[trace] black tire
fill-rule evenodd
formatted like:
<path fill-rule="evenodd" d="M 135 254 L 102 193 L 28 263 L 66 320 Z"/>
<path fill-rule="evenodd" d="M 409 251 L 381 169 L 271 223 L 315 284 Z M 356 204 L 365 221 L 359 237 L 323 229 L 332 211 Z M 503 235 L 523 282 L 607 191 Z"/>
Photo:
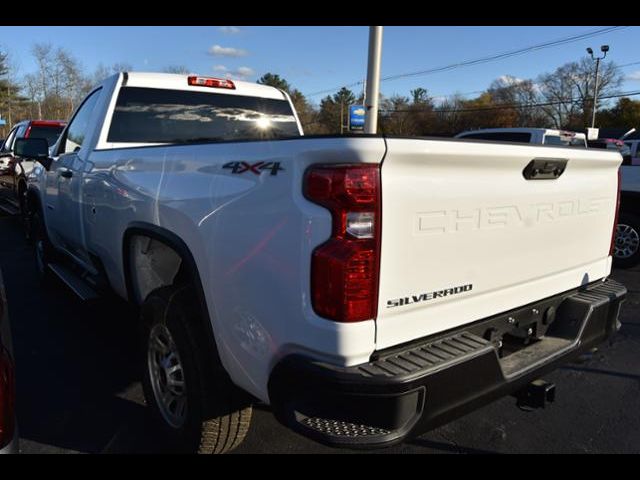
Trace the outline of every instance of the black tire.
<path fill-rule="evenodd" d="M 231 381 L 219 362 L 207 341 L 208 337 L 201 326 L 191 286 L 170 286 L 160 288 L 150 293 L 141 308 L 141 319 L 144 369 L 142 383 L 146 401 L 172 450 L 185 453 L 225 453 L 237 447 L 247 434 L 252 414 L 252 407 L 247 395 L 240 391 Z M 178 380 L 182 379 L 184 383 L 178 399 L 186 398 L 183 420 L 171 421 L 171 415 L 158 399 L 162 375 L 152 373 L 155 355 L 152 343 L 158 329 L 162 332 L 169 332 L 173 347 L 177 352 L 177 362 L 180 367 Z M 164 374 L 165 389 L 170 374 Z"/>
<path fill-rule="evenodd" d="M 54 254 L 54 249 L 48 238 L 43 218 L 40 211 L 36 211 L 30 216 L 32 236 L 34 245 L 36 269 L 42 284 L 48 283 L 52 279 L 52 274 L 50 270 L 46 265 L 52 261 Z"/>
<path fill-rule="evenodd" d="M 622 268 L 630 268 L 640 264 L 640 217 L 634 214 L 626 212 L 620 212 L 616 233 L 616 237 L 614 240 L 614 249 L 613 262 L 615 267 Z"/>

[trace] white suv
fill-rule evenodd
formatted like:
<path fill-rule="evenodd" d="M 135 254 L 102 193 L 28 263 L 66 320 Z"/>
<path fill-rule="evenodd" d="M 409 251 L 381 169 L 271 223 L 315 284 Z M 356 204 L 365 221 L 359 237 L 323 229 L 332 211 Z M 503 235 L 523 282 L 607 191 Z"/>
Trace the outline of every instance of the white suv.
<path fill-rule="evenodd" d="M 495 128 L 491 129 L 486 129 L 474 130 L 463 132 L 454 137 L 458 138 L 523 143 L 553 145 L 558 146 L 572 146 L 587 147 L 585 134 L 570 131 L 539 128 Z"/>

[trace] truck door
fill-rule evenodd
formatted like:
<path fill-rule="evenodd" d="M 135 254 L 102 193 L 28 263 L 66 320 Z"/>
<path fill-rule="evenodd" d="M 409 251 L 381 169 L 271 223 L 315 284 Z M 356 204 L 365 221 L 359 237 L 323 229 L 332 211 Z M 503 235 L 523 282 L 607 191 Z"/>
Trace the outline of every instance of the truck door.
<path fill-rule="evenodd" d="M 77 111 L 64 133 L 59 146 L 58 155 L 47 175 L 47 196 L 46 200 L 47 220 L 58 244 L 63 248 L 83 261 L 87 260 L 86 256 L 82 218 L 81 193 L 83 172 L 86 158 L 89 153 L 87 149 L 81 149 L 89 131 L 90 122 L 101 91 L 96 89 L 84 102 Z"/>

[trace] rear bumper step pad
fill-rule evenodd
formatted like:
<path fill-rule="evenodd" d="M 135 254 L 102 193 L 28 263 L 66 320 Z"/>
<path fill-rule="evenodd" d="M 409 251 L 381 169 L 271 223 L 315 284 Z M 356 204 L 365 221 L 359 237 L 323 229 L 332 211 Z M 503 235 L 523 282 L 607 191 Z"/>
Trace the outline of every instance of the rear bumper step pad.
<path fill-rule="evenodd" d="M 291 428 L 318 441 L 336 446 L 360 447 L 389 445 L 436 427 L 507 394 L 512 393 L 559 365 L 608 338 L 616 329 L 620 305 L 626 294 L 626 287 L 612 280 L 605 280 L 543 300 L 534 304 L 407 345 L 376 353 L 368 363 L 350 367 L 338 367 L 298 355 L 287 356 L 273 369 L 269 384 L 270 401 L 278 419 Z M 551 306 L 557 309 L 555 317 L 538 340 L 500 359 L 496 343 L 477 334 L 494 325 L 498 326 L 524 309 L 534 309 L 541 311 Z"/>

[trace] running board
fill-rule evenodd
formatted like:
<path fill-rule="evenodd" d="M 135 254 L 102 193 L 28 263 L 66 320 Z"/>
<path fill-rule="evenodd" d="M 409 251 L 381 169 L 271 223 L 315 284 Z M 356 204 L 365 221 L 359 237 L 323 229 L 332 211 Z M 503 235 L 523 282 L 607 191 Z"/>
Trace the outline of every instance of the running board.
<path fill-rule="evenodd" d="M 10 215 L 16 215 L 20 213 L 20 209 L 18 205 L 12 201 L 7 198 L 1 198 L 0 196 L 0 209 Z"/>
<path fill-rule="evenodd" d="M 64 283 L 81 299 L 84 301 L 93 300 L 99 298 L 99 296 L 97 292 L 87 284 L 88 283 L 71 270 L 64 266 L 59 264 L 48 264 L 48 268 Z"/>

